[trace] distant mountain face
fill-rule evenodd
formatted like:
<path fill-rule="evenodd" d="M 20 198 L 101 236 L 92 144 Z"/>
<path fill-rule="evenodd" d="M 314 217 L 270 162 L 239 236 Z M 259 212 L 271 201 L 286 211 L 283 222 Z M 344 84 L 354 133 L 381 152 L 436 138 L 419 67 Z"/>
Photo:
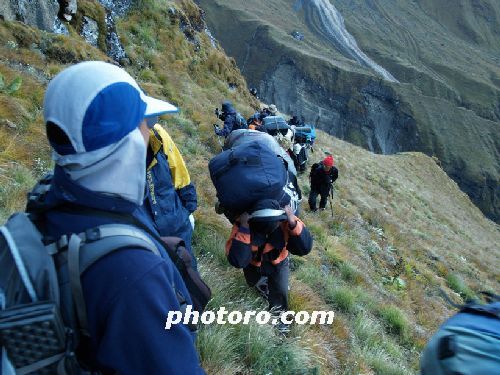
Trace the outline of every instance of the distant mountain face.
<path fill-rule="evenodd" d="M 498 222 L 500 218 L 500 154 L 500 2 L 493 0 L 416 0 L 410 1 L 376 0 L 198 0 L 199 4 L 205 11 L 209 26 L 228 54 L 234 57 L 250 86 L 256 87 L 263 100 L 274 103 L 285 113 L 298 115 L 334 135 L 379 153 L 389 154 L 402 151 L 418 150 L 439 158 L 444 168 L 487 216 Z"/>

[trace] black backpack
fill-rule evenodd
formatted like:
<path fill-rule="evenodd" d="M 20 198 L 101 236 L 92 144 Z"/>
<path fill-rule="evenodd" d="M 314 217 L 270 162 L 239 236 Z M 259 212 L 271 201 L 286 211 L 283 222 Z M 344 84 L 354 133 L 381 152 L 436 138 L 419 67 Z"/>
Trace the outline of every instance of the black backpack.
<path fill-rule="evenodd" d="M 237 113 L 235 117 L 235 122 L 232 129 L 234 132 L 234 130 L 243 129 L 248 129 L 248 124 L 244 117 L 239 113 Z"/>
<path fill-rule="evenodd" d="M 312 177 L 314 172 L 319 168 L 322 167 L 322 163 L 320 162 L 316 163 L 314 163 L 311 167 L 309 177 L 311 181 L 311 179 Z"/>
<path fill-rule="evenodd" d="M 101 225 L 78 234 L 65 235 L 55 241 L 46 239 L 35 224 L 37 215 L 43 206 L 43 197 L 50 188 L 51 175 L 42 180 L 29 195 L 27 213 L 19 212 L 12 215 L 0 230 L 0 312 L 0 343 L 5 350 L 2 354 L 2 366 L 6 366 L 7 358 L 17 374 L 81 374 L 81 361 L 76 358 L 75 352 L 88 335 L 86 311 L 80 279 L 83 272 L 107 254 L 125 248 L 135 247 L 150 251 L 160 256 L 157 246 L 144 231 L 148 232 L 147 228 L 137 228 L 138 223 Z M 201 312 L 211 298 L 210 290 L 190 264 L 190 259 L 184 256 L 187 250 L 182 248 L 182 242 L 164 247 L 179 271 L 192 298 L 194 309 Z M 187 308 L 187 301 L 178 296 L 181 309 Z M 159 237 L 159 243 L 164 243 Z"/>

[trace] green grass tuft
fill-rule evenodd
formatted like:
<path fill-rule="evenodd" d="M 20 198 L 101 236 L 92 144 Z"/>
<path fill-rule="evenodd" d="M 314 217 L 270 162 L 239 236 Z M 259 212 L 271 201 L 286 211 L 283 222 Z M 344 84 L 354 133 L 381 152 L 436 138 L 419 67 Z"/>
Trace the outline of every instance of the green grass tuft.
<path fill-rule="evenodd" d="M 372 355 L 367 358 L 367 362 L 373 370 L 376 375 L 403 375 L 409 373 L 401 369 L 401 368 L 385 358 L 376 355 Z"/>
<path fill-rule="evenodd" d="M 398 336 L 403 340 L 407 340 L 409 336 L 410 332 L 410 327 L 407 319 L 401 310 L 394 306 L 382 306 L 379 311 L 380 316 L 387 328 L 388 332 L 389 332 Z"/>
<path fill-rule="evenodd" d="M 457 293 L 466 301 L 473 300 L 475 297 L 474 292 L 466 286 L 465 282 L 463 280 L 459 275 L 455 274 L 449 274 L 446 276 L 446 280 L 450 288 Z"/>
<path fill-rule="evenodd" d="M 357 284 L 361 282 L 362 278 L 361 274 L 353 267 L 348 263 L 346 262 L 342 262 L 339 266 L 339 270 L 341 274 L 342 279 L 347 282 L 350 283 Z"/>
<path fill-rule="evenodd" d="M 227 329 L 223 326 L 214 324 L 204 327 L 199 332 L 197 339 L 197 346 L 204 370 L 211 374 L 225 374 L 239 372 L 244 368 L 239 360 L 238 345 L 234 340 L 233 336 L 230 329 Z"/>
<path fill-rule="evenodd" d="M 32 173 L 28 168 L 16 163 L 8 166 L 5 174 L 0 174 L 0 221 L 4 222 L 13 211 L 22 210 L 25 203 L 26 195 L 33 187 L 35 183 L 35 179 Z"/>
<path fill-rule="evenodd" d="M 336 308 L 343 312 L 348 313 L 353 313 L 356 308 L 356 296 L 354 292 L 350 288 L 344 287 L 327 287 L 325 294 L 325 300 Z"/>
<path fill-rule="evenodd" d="M 198 221 L 194 232 L 192 242 L 198 256 L 199 255 L 206 255 L 215 259 L 219 265 L 229 266 L 224 252 L 226 239 L 223 234 L 213 230 L 215 229 L 208 223 L 204 223 L 203 221 Z"/>

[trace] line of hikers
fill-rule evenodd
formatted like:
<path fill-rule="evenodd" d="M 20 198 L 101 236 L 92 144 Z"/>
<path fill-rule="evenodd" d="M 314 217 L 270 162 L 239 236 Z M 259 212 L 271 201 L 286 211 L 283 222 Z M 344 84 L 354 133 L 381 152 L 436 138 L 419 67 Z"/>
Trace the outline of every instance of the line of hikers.
<path fill-rule="evenodd" d="M 222 111 L 216 110 L 216 116 L 224 122 L 224 126 L 221 128 L 215 127 L 215 135 L 227 137 L 233 132 L 245 129 L 255 130 L 267 133 L 274 136 L 278 142 L 288 154 L 293 162 L 296 170 L 304 171 L 307 159 L 306 152 L 307 148 L 300 145 L 308 144 L 312 147 L 314 139 L 301 138 L 302 134 L 295 131 L 296 126 L 305 125 L 304 119 L 300 121 L 295 114 L 286 124 L 273 119 L 279 114 L 276 105 L 272 104 L 251 116 L 245 124 L 243 116 L 237 112 L 230 101 L 224 101 L 222 104 Z M 319 210 L 324 210 L 326 206 L 328 198 L 333 190 L 333 183 L 338 179 L 338 170 L 334 165 L 334 156 L 328 155 L 325 159 L 318 163 L 313 164 L 311 168 L 309 178 L 311 187 L 308 201 L 311 211 L 317 211 L 316 203 L 318 195 L 321 197 L 319 205 Z M 272 124 L 266 128 L 264 122 L 266 118 L 273 118 Z M 296 188 L 300 195 L 300 189 L 297 183 Z M 298 141 L 293 143 L 292 137 Z M 276 129 L 281 130 L 285 130 L 284 132 L 276 131 Z"/>
<path fill-rule="evenodd" d="M 217 118 L 223 121 L 224 123 L 222 128 L 216 127 L 215 130 L 215 134 L 219 136 L 227 137 L 232 131 L 240 129 L 246 129 L 257 130 L 266 132 L 269 130 L 263 127 L 265 117 L 274 117 L 279 116 L 278 109 L 274 103 L 267 107 L 263 107 L 260 111 L 256 112 L 246 120 L 239 112 L 238 113 L 230 101 L 227 100 L 222 102 L 221 110 L 216 108 L 215 113 Z M 296 126 L 305 125 L 304 119 L 300 120 L 299 121 L 298 116 L 295 115 L 287 121 L 288 125 L 292 125 Z"/>
<path fill-rule="evenodd" d="M 49 373 L 54 374 L 204 374 L 195 345 L 196 327 L 182 324 L 164 330 L 164 320 L 169 311 L 186 311 L 188 305 L 202 312 L 211 297 L 211 292 L 198 273 L 191 242 L 194 225 L 193 213 L 197 207 L 196 191 L 179 150 L 165 129 L 158 124 L 158 116 L 178 112 L 172 104 L 147 96 L 132 77 L 121 68 L 102 62 L 83 62 L 65 69 L 50 82 L 45 95 L 44 110 L 47 138 L 52 148 L 55 165 L 53 173 L 41 180 L 29 195 L 26 212 L 14 214 L 0 230 L 0 312 L 1 374 Z M 225 250 L 229 264 L 242 269 L 248 285 L 256 288 L 268 300 L 270 310 L 277 315 L 288 309 L 289 255 L 305 256 L 312 250 L 313 238 L 298 216 L 297 193 L 294 189 L 292 169 L 273 136 L 250 130 L 235 133 L 231 145 L 209 162 L 209 171 L 221 206 L 233 225 Z M 315 209 L 317 195 L 321 195 L 320 209 L 326 206 L 327 189 L 339 175 L 332 156 L 328 156 L 311 170 L 310 208 Z M 426 364 L 429 373 L 440 374 L 441 356 Z M 445 358 L 453 357 L 456 346 L 446 346 Z M 278 330 L 285 333 L 289 328 L 280 324 Z M 488 330 L 494 331 L 497 327 L 490 323 Z"/>
<path fill-rule="evenodd" d="M 244 117 L 236 110 L 230 101 L 224 101 L 222 104 L 222 111 L 216 108 L 215 113 L 218 119 L 224 122 L 223 127 L 214 124 L 214 128 L 216 136 L 227 138 L 233 131 L 237 131 L 243 129 L 249 129 L 267 133 L 275 137 L 278 142 L 286 151 L 290 157 L 297 171 L 304 172 L 306 168 L 306 164 L 309 157 L 309 153 L 314 151 L 313 147 L 316 136 L 315 127 L 305 123 L 303 116 L 301 120 L 295 115 L 287 121 L 279 113 L 276 105 L 272 104 L 268 107 L 264 107 L 259 111 L 256 112 L 245 121 Z"/>

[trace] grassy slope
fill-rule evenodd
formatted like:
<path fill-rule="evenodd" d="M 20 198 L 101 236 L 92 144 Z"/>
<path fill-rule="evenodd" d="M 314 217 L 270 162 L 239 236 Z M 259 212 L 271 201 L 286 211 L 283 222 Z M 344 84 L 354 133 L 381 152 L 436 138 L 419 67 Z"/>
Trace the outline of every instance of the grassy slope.
<path fill-rule="evenodd" d="M 303 217 L 315 237 L 315 248 L 307 258 L 294 258 L 291 285 L 291 306 L 297 310 L 333 309 L 338 312 L 334 326 L 294 327 L 290 338 L 281 340 L 270 327 L 246 326 L 211 326 L 201 328 L 198 342 L 203 364 L 210 374 L 251 373 L 302 373 L 306 371 L 391 374 L 416 372 L 419 351 L 429 335 L 450 312 L 436 295 L 437 287 L 442 285 L 466 296 L 480 289 L 499 290 L 500 276 L 494 266 L 499 254 L 494 245 L 500 242 L 499 228 L 488 222 L 432 159 L 417 153 L 381 157 L 321 133 L 313 159 L 320 159 L 323 150 L 333 151 L 341 173 L 333 206 L 334 218 L 328 210 L 315 216 L 305 211 Z M 194 242 L 200 258 L 200 267 L 215 292 L 210 307 L 224 306 L 228 309 L 262 309 L 264 305 L 257 295 L 246 287 L 241 272 L 228 266 L 223 254 L 223 245 L 229 230 L 228 221 L 214 213 L 215 193 L 207 173 L 208 161 L 219 147 L 211 132 L 212 110 L 225 96 L 235 100 L 239 109 L 247 115 L 255 104 L 246 93 L 245 84 L 234 65 L 220 50 L 212 49 L 206 35 L 194 33 L 200 42 L 199 51 L 179 29 L 179 16 L 196 24 L 199 13 L 190 1 L 144 3 L 141 12 L 134 12 L 119 24 L 119 31 L 131 60 L 128 70 L 152 93 L 176 102 L 183 110 L 180 116 L 163 120 L 184 154 L 198 188 L 200 207 L 196 213 L 197 225 Z M 19 75 L 23 80 L 20 90 L 10 95 L 0 93 L 0 215 L 3 219 L 11 212 L 24 206 L 24 194 L 38 176 L 50 167 L 48 146 L 44 140 L 41 110 L 45 80 L 63 68 L 63 64 L 88 59 L 106 59 L 101 51 L 89 47 L 76 36 L 68 38 L 41 33 L 18 24 L 0 22 L 0 72 L 9 82 Z M 168 6 L 174 6 L 181 12 L 172 18 L 167 12 Z M 236 91 L 228 90 L 228 82 L 240 84 Z M 17 124 L 16 130 L 6 126 L 5 118 Z M 304 193 L 308 191 L 306 180 L 301 178 Z M 93 1 L 87 1 L 85 6 L 98 7 Z"/>

